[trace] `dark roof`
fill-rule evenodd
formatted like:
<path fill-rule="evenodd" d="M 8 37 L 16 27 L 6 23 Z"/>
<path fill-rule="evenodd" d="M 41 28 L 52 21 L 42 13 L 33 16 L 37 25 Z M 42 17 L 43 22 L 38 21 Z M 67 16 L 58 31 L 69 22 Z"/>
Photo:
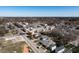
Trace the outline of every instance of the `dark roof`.
<path fill-rule="evenodd" d="M 54 45 L 54 42 L 47 37 L 44 37 L 40 38 L 39 42 L 43 44 L 44 46 L 49 47 L 51 44 Z"/>

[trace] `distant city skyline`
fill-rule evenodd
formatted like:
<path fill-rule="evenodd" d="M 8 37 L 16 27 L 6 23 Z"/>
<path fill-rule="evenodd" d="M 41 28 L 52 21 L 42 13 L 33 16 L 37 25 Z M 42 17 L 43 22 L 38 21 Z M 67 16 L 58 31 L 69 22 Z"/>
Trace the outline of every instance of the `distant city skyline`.
<path fill-rule="evenodd" d="M 41 16 L 46 17 L 44 16 L 53 17 L 79 17 L 79 7 L 77 6 L 0 6 L 0 17 L 43 17 Z"/>

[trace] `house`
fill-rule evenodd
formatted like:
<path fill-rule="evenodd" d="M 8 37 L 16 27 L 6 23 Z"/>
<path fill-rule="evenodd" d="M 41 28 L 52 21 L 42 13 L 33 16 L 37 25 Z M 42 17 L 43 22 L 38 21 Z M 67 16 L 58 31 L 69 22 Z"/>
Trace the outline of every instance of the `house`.
<path fill-rule="evenodd" d="M 55 44 L 51 44 L 49 47 L 49 48 L 51 52 L 55 50 L 56 49 L 56 45 Z"/>
<path fill-rule="evenodd" d="M 51 25 L 53 26 L 50 26 L 51 30 L 55 29 L 55 26 Z"/>
<path fill-rule="evenodd" d="M 56 53 L 63 53 L 65 51 L 65 47 L 63 46 L 59 46 L 61 47 L 57 47 L 55 50 Z"/>
<path fill-rule="evenodd" d="M 42 36 L 41 38 L 40 36 L 39 42 L 44 46 L 52 51 L 57 48 L 56 47 L 55 41 L 54 43 L 50 38 L 46 36 Z"/>

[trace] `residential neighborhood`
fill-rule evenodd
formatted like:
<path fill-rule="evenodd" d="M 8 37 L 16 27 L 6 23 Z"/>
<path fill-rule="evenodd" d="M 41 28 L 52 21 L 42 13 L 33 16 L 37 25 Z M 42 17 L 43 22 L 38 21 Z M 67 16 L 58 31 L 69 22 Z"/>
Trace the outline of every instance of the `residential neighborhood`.
<path fill-rule="evenodd" d="M 79 20 L 78 20 L 79 18 L 77 17 L 3 17 L 1 18 L 0 19 L 0 52 L 3 53 L 79 53 Z"/>

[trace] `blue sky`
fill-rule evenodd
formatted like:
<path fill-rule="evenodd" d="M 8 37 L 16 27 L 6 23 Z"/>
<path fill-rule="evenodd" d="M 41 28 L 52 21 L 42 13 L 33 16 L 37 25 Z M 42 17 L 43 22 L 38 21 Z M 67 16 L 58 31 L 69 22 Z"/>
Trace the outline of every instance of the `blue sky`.
<path fill-rule="evenodd" d="M 49 16 L 52 17 L 50 16 L 55 17 L 59 16 L 64 17 L 70 17 L 68 16 L 72 17 L 71 16 L 77 17 L 75 16 L 79 16 L 79 7 L 77 6 L 0 6 L 0 16 L 15 16 L 13 17 L 17 16 L 15 17 L 20 16 L 24 17 L 23 16 L 25 17 L 28 16 L 28 17 L 39 16 Z"/>

